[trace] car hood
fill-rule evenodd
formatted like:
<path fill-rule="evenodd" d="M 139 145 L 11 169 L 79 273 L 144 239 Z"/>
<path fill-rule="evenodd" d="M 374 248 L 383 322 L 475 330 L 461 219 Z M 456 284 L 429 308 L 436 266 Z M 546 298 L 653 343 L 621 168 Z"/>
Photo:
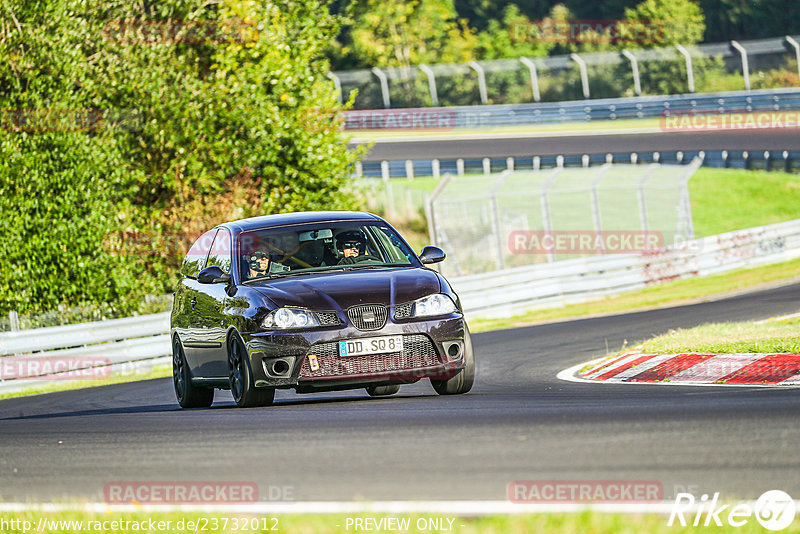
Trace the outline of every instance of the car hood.
<path fill-rule="evenodd" d="M 354 305 L 378 303 L 388 305 L 398 304 L 414 300 L 441 290 L 438 275 L 432 270 L 421 268 L 406 268 L 402 269 L 391 269 L 340 271 L 291 276 L 251 283 L 252 287 L 271 300 L 277 307 L 294 306 L 318 310 L 344 310 Z"/>

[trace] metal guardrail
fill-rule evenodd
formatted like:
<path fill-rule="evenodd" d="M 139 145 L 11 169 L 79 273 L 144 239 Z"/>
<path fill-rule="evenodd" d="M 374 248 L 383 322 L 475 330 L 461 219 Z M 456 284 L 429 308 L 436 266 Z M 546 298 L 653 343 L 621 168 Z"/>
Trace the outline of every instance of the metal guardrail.
<path fill-rule="evenodd" d="M 0 333 L 0 391 L 10 391 L 43 385 L 48 380 L 67 380 L 109 376 L 111 372 L 128 371 L 167 363 L 170 358 L 163 358 L 172 353 L 169 332 L 169 312 L 158 314 L 94 322 Z"/>
<path fill-rule="evenodd" d="M 519 311 L 581 302 L 601 296 L 641 288 L 674 279 L 713 274 L 800 257 L 800 219 L 792 221 L 707 237 L 687 242 L 684 246 L 660 250 L 650 253 L 600 256 L 547 263 L 449 279 L 460 296 L 468 317 L 492 317 L 509 315 Z M 169 333 L 169 312 L 155 315 L 4 333 L 0 334 L 0 367 L 20 356 L 25 360 L 64 359 L 83 359 L 97 361 L 110 372 L 139 366 L 167 363 L 171 352 Z M 68 372 L 56 373 L 43 371 L 0 381 L 0 392 L 39 386 Z"/>
<path fill-rule="evenodd" d="M 689 241 L 682 246 L 664 249 L 649 253 L 599 256 L 547 263 L 449 279 L 459 296 L 469 317 L 503 317 L 525 310 L 560 306 L 582 302 L 606 295 L 644 288 L 664 281 L 722 273 L 742 268 L 786 261 L 800 256 L 800 219 L 792 221 L 721 234 Z"/>
<path fill-rule="evenodd" d="M 611 163 L 673 163 L 682 164 L 698 157 L 703 160 L 702 165 L 707 167 L 770 170 L 796 173 L 800 171 L 800 152 L 783 150 L 761 151 L 731 150 L 711 151 L 666 151 L 582 154 L 492 158 L 484 157 L 432 160 L 388 160 L 357 163 L 354 168 L 353 176 L 357 178 L 410 178 L 432 176 L 438 178 L 447 173 L 458 176 L 469 174 L 489 174 L 501 172 L 507 169 L 515 170 L 533 170 L 563 166 L 570 167 L 586 167 Z"/>
<path fill-rule="evenodd" d="M 565 101 L 560 102 L 473 106 L 435 107 L 430 108 L 357 110 L 346 111 L 344 125 L 345 130 L 382 130 L 419 128 L 442 130 L 469 128 L 534 125 L 602 120 L 668 117 L 670 115 L 698 112 L 715 113 L 800 110 L 800 88 L 751 91 L 738 91 L 713 93 Z"/>

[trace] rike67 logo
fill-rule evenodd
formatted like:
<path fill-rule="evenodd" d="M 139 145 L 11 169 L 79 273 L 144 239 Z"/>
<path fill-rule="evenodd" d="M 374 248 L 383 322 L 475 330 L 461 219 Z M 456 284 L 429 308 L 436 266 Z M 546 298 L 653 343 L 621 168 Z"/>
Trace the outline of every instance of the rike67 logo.
<path fill-rule="evenodd" d="M 719 504 L 719 493 L 715 493 L 710 501 L 707 494 L 702 495 L 698 504 L 691 493 L 678 493 L 672 507 L 667 526 L 672 526 L 676 519 L 680 525 L 685 527 L 690 520 L 692 526 L 715 526 L 722 527 L 726 522 L 729 527 L 739 528 L 746 524 L 754 516 L 758 523 L 767 530 L 776 531 L 784 529 L 793 522 L 796 512 L 796 505 L 794 501 L 787 493 L 780 490 L 769 490 L 761 495 L 755 504 L 745 502 L 736 504 Z"/>

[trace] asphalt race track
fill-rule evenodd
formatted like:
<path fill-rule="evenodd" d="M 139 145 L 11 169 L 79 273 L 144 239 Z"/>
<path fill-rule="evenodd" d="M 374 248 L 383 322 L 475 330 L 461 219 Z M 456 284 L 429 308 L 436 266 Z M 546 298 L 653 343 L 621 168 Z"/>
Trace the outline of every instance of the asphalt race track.
<path fill-rule="evenodd" d="M 416 159 L 441 159 L 491 157 L 524 157 L 554 155 L 572 155 L 604 153 L 668 151 L 689 151 L 704 150 L 709 151 L 730 150 L 766 151 L 800 150 L 800 136 L 796 131 L 783 129 L 764 129 L 757 132 L 749 131 L 673 132 L 631 133 L 578 134 L 549 136 L 535 133 L 525 137 L 508 137 L 499 142 L 495 139 L 461 139 L 455 140 L 437 139 L 434 135 L 417 142 L 383 140 L 373 146 L 363 160 L 368 161 Z"/>
<path fill-rule="evenodd" d="M 513 480 L 641 480 L 661 482 L 668 500 L 675 491 L 720 492 L 723 498 L 755 498 L 768 489 L 780 489 L 799 497 L 800 388 L 777 389 L 564 383 L 556 378 L 557 372 L 622 346 L 675 327 L 688 327 L 709 321 L 763 318 L 799 311 L 800 283 L 733 298 L 676 308 L 550 324 L 474 335 L 479 374 L 472 393 L 455 397 L 438 397 L 427 382 L 404 386 L 396 397 L 374 400 L 361 391 L 302 397 L 283 391 L 272 408 L 234 409 L 229 392 L 220 392 L 211 409 L 180 410 L 175 401 L 170 378 L 0 401 L 0 499 L 7 501 L 74 499 L 102 501 L 105 484 L 126 481 L 244 481 L 257 483 L 264 501 L 272 488 L 289 487 L 291 500 L 411 500 L 506 499 L 506 485 Z"/>

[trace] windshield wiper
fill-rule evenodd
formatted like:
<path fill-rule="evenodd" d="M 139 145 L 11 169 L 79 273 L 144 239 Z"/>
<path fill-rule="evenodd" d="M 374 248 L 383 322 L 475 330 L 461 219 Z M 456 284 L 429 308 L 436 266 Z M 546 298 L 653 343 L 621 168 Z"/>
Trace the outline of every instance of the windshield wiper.
<path fill-rule="evenodd" d="M 391 264 L 382 263 L 378 264 L 370 263 L 368 264 L 354 264 L 350 265 L 342 266 L 345 270 L 352 270 L 371 269 L 378 268 L 395 267 L 395 265 Z"/>

